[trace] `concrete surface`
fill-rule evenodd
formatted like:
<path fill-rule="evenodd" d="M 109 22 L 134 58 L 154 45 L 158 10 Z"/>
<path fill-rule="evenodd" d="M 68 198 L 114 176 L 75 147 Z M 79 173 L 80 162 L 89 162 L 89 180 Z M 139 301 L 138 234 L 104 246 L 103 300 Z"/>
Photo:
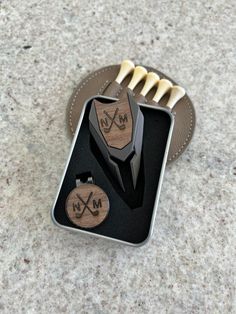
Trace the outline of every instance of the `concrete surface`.
<path fill-rule="evenodd" d="M 0 0 L 0 83 L 1 127 L 0 146 L 1 150 L 0 201 L 1 210 L 0 229 L 0 313 L 210 313 L 236 313 L 235 279 L 236 253 L 236 215 L 235 211 L 236 177 L 236 104 L 236 68 L 235 45 L 236 40 L 235 1 L 132 1 L 21 0 Z M 80 79 L 93 70 L 105 65 L 119 62 L 127 57 L 138 63 L 148 64 L 161 70 L 186 87 L 196 107 L 198 122 L 194 139 L 189 148 L 180 159 L 169 167 L 166 172 L 154 234 L 150 243 L 139 249 L 125 247 L 111 242 L 73 234 L 55 227 L 50 220 L 50 211 L 70 146 L 70 139 L 67 132 L 65 111 L 68 99 Z"/>

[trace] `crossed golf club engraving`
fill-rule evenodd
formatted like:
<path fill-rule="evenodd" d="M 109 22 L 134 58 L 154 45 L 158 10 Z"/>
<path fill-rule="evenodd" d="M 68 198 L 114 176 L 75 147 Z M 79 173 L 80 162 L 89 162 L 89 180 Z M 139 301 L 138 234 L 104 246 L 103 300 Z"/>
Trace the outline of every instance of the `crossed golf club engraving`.
<path fill-rule="evenodd" d="M 110 126 L 108 127 L 104 127 L 103 129 L 105 133 L 109 133 L 110 132 L 113 125 L 113 124 L 117 126 L 118 129 L 123 130 L 124 130 L 126 126 L 125 125 L 124 123 L 120 125 L 114 120 L 116 119 L 119 109 L 120 108 L 116 108 L 116 109 L 114 113 L 113 117 L 112 118 L 108 112 L 104 110 L 103 112 L 111 122 Z"/>
<path fill-rule="evenodd" d="M 90 213 L 94 216 L 98 216 L 99 212 L 98 210 L 93 210 L 95 211 L 91 210 L 91 209 L 88 205 L 93 195 L 93 191 L 92 193 L 91 191 L 86 201 L 84 201 L 78 193 L 76 195 L 81 202 L 84 206 L 81 212 L 77 212 L 76 214 L 76 218 L 81 218 L 83 215 L 86 209 L 89 210 Z M 75 206 L 74 209 L 75 211 Z"/>

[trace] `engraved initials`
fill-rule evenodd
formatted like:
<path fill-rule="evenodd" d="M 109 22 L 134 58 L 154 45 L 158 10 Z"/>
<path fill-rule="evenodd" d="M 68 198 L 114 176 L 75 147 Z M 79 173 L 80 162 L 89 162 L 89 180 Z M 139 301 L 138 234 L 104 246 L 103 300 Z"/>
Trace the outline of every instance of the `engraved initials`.
<path fill-rule="evenodd" d="M 127 123 L 128 123 L 128 118 L 127 114 L 122 115 L 124 116 L 120 115 L 119 114 L 119 118 L 120 124 L 124 123 L 122 124 Z"/>
<path fill-rule="evenodd" d="M 100 122 L 102 128 L 107 127 L 108 127 L 108 120 L 106 117 L 105 119 L 101 119 Z"/>
<path fill-rule="evenodd" d="M 114 113 L 113 117 L 106 111 L 104 109 L 103 113 L 104 113 L 106 117 L 101 119 L 100 120 L 100 124 L 103 129 L 105 133 L 109 133 L 111 130 L 113 125 L 115 125 L 119 130 L 123 130 L 126 128 L 125 123 L 129 122 L 128 121 L 127 113 L 122 115 L 120 113 L 118 117 L 118 114 L 119 108 L 116 108 L 116 109 Z M 110 120 L 110 124 L 108 127 L 108 118 Z M 117 123 L 116 118 L 118 118 L 119 122 L 119 124 Z"/>
<path fill-rule="evenodd" d="M 102 203 L 101 199 L 95 200 L 94 198 L 93 203 L 93 208 L 96 209 L 94 208 L 99 208 L 100 207 L 101 208 L 102 207 Z"/>
<path fill-rule="evenodd" d="M 91 199 L 93 195 L 93 192 L 91 192 L 88 197 L 86 201 L 85 202 L 79 194 L 77 194 L 77 196 L 79 200 L 77 203 L 73 203 L 73 211 L 77 211 L 76 216 L 77 218 L 81 218 L 83 215 L 86 209 L 94 216 L 98 216 L 99 214 L 98 208 L 102 208 L 102 201 L 100 198 L 96 200 L 97 199 L 93 199 L 92 205 L 93 207 L 93 211 L 89 206 L 89 204 Z M 80 202 L 82 203 L 83 207 L 81 210 Z"/>
<path fill-rule="evenodd" d="M 74 213 L 76 210 L 79 211 L 81 210 L 80 207 L 79 201 L 78 203 L 73 203 L 73 209 Z"/>

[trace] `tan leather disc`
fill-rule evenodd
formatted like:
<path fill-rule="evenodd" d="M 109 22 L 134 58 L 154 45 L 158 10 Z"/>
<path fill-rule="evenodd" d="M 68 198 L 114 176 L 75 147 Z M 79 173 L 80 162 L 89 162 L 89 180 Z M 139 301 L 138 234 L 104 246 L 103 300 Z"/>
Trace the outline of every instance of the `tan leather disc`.
<path fill-rule="evenodd" d="M 82 184 L 71 191 L 67 198 L 65 207 L 67 215 L 71 222 L 80 227 L 85 228 L 92 228 L 97 226 L 102 223 L 107 216 L 109 211 L 109 200 L 105 192 L 101 188 L 96 185 L 92 184 Z"/>
<path fill-rule="evenodd" d="M 112 65 L 100 69 L 90 74 L 84 79 L 80 83 L 72 95 L 69 101 L 68 106 L 69 127 L 72 134 L 75 132 L 82 108 L 86 100 L 96 95 L 104 95 L 118 98 L 129 84 L 131 78 L 130 74 L 122 83 L 120 87 L 119 84 L 111 84 L 116 78 L 120 68 L 120 65 Z M 194 107 L 188 95 L 186 95 L 181 99 L 179 100 L 172 111 L 175 117 L 175 122 L 168 157 L 168 162 L 176 160 L 183 152 L 191 141 L 194 132 L 196 117 Z M 175 84 L 177 83 L 159 71 L 150 67 L 144 66 L 149 71 L 157 73 L 162 78 L 168 79 Z M 134 90 L 134 94 L 138 96 L 143 86 L 143 82 L 140 82 Z M 154 88 L 146 96 L 147 102 L 150 104 L 155 92 Z M 160 100 L 160 105 L 164 107 L 168 100 L 168 96 L 166 95 Z"/>

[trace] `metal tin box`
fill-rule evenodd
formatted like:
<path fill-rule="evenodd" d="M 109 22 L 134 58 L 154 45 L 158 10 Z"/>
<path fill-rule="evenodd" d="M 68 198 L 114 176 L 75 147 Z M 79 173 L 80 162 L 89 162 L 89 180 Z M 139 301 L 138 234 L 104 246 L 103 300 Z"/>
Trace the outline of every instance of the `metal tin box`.
<path fill-rule="evenodd" d="M 68 230 L 91 235 L 112 240 L 121 243 L 134 246 L 140 246 L 144 244 L 149 240 L 153 230 L 167 158 L 174 122 L 174 117 L 169 111 L 163 108 L 147 105 L 139 104 L 141 110 L 144 116 L 144 129 L 143 142 L 142 163 L 138 179 L 138 183 L 135 191 L 123 191 L 113 179 L 102 159 L 89 131 L 89 112 L 93 99 L 96 99 L 109 102 L 116 101 L 117 99 L 101 96 L 95 96 L 86 101 L 83 108 L 73 140 L 69 155 L 51 213 L 52 220 L 58 226 Z M 87 230 L 76 226 L 68 220 L 65 211 L 65 201 L 68 194 L 75 186 L 76 176 L 83 172 L 90 172 L 96 184 L 102 188 L 108 195 L 110 202 L 110 213 L 106 220 L 100 225 L 92 229 Z"/>

